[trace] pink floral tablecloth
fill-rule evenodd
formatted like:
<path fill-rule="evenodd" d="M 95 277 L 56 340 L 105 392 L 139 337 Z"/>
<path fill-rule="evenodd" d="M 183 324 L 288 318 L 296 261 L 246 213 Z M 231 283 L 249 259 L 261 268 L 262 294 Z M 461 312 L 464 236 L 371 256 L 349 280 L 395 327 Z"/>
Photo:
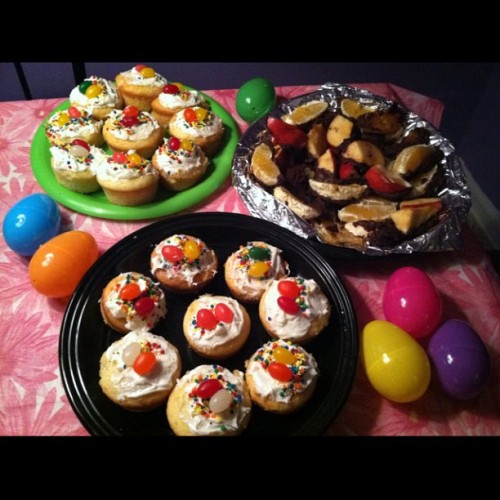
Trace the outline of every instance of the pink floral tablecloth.
<path fill-rule="evenodd" d="M 485 390 L 475 399 L 465 402 L 454 401 L 444 396 L 434 376 L 426 394 L 418 401 L 408 404 L 396 404 L 383 399 L 370 387 L 362 368 L 359 364 L 352 391 L 342 411 L 326 431 L 327 435 L 496 435 L 500 435 L 500 280 L 474 234 L 466 228 L 463 250 L 453 253 L 417 255 L 365 262 L 330 262 L 345 283 L 352 300 L 360 329 L 372 319 L 383 319 L 381 299 L 386 280 L 393 271 L 404 265 L 414 265 L 424 270 L 430 275 L 443 298 L 445 318 L 461 318 L 471 323 L 487 345 L 492 361 L 492 376 Z M 29 258 L 19 256 L 7 247 L 2 236 L 0 243 L 0 316 L 3 327 L 0 337 L 0 435 L 44 435 L 84 436 L 88 434 L 74 413 L 64 392 L 59 370 L 58 355 L 59 330 L 67 301 L 46 298 L 33 290 L 28 279 Z M 42 191 L 31 172 L 29 156 L 31 141 L 36 130 L 49 112 L 64 99 L 51 99 L 0 103 L 0 217 L 2 222 L 11 205 L 29 194 Z M 94 235 L 102 252 L 127 235 L 152 221 L 120 222 L 87 217 L 61 206 L 64 229 L 81 229 Z M 360 84 L 359 86 L 399 102 L 439 127 L 444 107 L 440 102 L 393 85 L 383 84 Z M 222 188 L 202 203 L 192 208 L 190 212 L 220 211 L 249 214 L 247 210 L 228 179 Z M 236 90 L 219 90 L 207 92 L 232 114 L 243 132 L 247 126 L 235 113 Z M 313 90 L 318 86 L 306 86 L 277 88 L 278 95 L 286 99 Z"/>

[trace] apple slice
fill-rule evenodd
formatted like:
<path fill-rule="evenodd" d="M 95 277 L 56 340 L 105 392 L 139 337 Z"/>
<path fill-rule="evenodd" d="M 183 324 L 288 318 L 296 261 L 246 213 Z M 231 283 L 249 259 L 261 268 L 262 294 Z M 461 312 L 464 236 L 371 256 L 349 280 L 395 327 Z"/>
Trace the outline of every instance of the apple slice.
<path fill-rule="evenodd" d="M 395 194 L 408 190 L 413 186 L 398 176 L 391 174 L 383 168 L 377 165 L 373 165 L 365 174 L 365 178 L 369 186 L 375 191 L 381 194 Z"/>
<path fill-rule="evenodd" d="M 296 126 L 288 124 L 278 118 L 268 117 L 267 126 L 271 133 L 276 144 L 283 146 L 290 146 L 299 149 L 305 147 L 307 143 L 307 137 L 306 133 Z"/>

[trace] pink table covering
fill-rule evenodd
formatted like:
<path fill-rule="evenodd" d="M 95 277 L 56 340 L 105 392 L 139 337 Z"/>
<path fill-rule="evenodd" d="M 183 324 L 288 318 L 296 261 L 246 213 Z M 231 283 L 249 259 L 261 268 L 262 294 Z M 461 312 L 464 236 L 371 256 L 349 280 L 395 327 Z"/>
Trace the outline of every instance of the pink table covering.
<path fill-rule="evenodd" d="M 383 399 L 371 388 L 359 364 L 352 391 L 342 411 L 326 431 L 327 435 L 496 435 L 500 435 L 500 280 L 474 234 L 465 229 L 463 250 L 452 253 L 417 255 L 360 263 L 354 262 L 330 261 L 342 278 L 351 296 L 360 329 L 372 319 L 383 319 L 381 299 L 386 280 L 393 271 L 404 265 L 418 266 L 429 274 L 443 297 L 445 318 L 461 318 L 471 323 L 486 343 L 492 360 L 492 376 L 485 390 L 473 400 L 465 402 L 454 401 L 444 396 L 435 378 L 425 396 L 411 404 L 396 404 Z M 46 298 L 32 290 L 28 277 L 29 259 L 18 255 L 7 247 L 2 236 L 0 243 L 0 316 L 3 326 L 0 338 L 0 435 L 60 435 L 84 436 L 88 434 L 74 413 L 64 392 L 59 370 L 58 357 L 59 330 L 67 301 Z M 32 175 L 29 158 L 30 144 L 35 131 L 42 121 L 62 99 L 51 99 L 0 103 L 0 217 L 2 221 L 12 204 L 29 194 L 42 191 Z M 92 218 L 61 207 L 64 229 L 81 229 L 94 235 L 102 252 L 127 235 L 152 221 L 122 222 Z M 393 85 L 383 84 L 364 84 L 359 86 L 399 102 L 439 127 L 444 107 L 440 102 Z M 222 211 L 249 214 L 229 180 L 210 198 L 192 208 L 190 212 Z M 247 126 L 235 113 L 236 90 L 219 90 L 207 92 L 232 114 L 243 132 Z M 286 99 L 313 90 L 318 86 L 280 87 L 277 94 Z"/>

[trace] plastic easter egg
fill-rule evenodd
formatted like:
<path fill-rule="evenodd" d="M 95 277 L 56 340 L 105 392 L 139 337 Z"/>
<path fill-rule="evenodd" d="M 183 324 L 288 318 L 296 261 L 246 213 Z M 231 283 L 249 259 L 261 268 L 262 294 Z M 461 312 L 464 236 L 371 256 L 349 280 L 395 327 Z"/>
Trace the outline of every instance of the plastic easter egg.
<path fill-rule="evenodd" d="M 477 332 L 466 322 L 456 319 L 450 319 L 441 325 L 431 338 L 428 345 L 428 353 L 443 390 L 446 394 L 455 399 L 464 400 L 473 398 L 481 392 L 487 383 L 491 370 L 491 362 L 486 348 Z"/>
<path fill-rule="evenodd" d="M 69 231 L 53 238 L 40 247 L 33 256 L 29 265 L 29 277 L 34 288 L 40 293 L 48 297 L 57 298 L 70 296 L 86 272 L 96 260 L 98 256 L 97 244 L 91 235 L 82 231 Z"/>
<path fill-rule="evenodd" d="M 236 98 L 236 109 L 240 117 L 248 123 L 252 123 L 270 112 L 274 107 L 276 103 L 276 94 L 273 85 L 265 78 L 258 77 L 250 80 L 243 84 L 238 91 Z"/>
<path fill-rule="evenodd" d="M 3 223 L 3 232 L 4 238 L 8 246 L 15 252 L 21 255 L 30 256 L 34 254 L 38 247 L 58 234 L 60 227 L 60 223 L 61 217 L 59 207 L 53 199 L 46 194 L 38 193 L 27 196 L 10 208 L 5 217 Z"/>
<path fill-rule="evenodd" d="M 397 326 L 389 322 L 381 320 L 374 320 L 365 326 L 362 333 L 362 349 L 361 353 L 362 359 L 368 379 L 377 392 L 391 401 L 403 403 L 416 400 L 424 394 L 429 386 L 431 373 L 429 360 L 426 353 L 413 337 Z"/>
<path fill-rule="evenodd" d="M 390 276 L 385 289 L 383 299 L 383 309 L 386 320 L 397 325 L 415 338 L 421 338 L 435 331 L 441 321 L 442 313 L 442 303 L 439 293 L 429 276 L 421 270 L 415 267 L 401 267 Z"/>

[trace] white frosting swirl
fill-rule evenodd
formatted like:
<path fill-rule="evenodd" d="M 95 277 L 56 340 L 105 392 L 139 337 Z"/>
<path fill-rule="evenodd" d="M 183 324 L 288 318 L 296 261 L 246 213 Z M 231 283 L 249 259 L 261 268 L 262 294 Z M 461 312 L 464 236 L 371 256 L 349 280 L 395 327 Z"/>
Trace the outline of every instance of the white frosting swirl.
<path fill-rule="evenodd" d="M 182 417 L 192 432 L 196 435 L 206 436 L 227 435 L 236 434 L 240 432 L 252 407 L 244 404 L 243 399 L 244 378 L 242 372 L 238 371 L 232 372 L 218 365 L 201 365 L 186 373 L 179 382 L 183 387 L 186 394 L 191 395 L 198 386 L 201 379 L 210 378 L 218 378 L 224 389 L 229 390 L 233 397 L 232 407 L 220 414 L 211 413 L 208 405 L 209 401 L 196 396 L 189 396 L 189 407 L 184 409 Z"/>
<path fill-rule="evenodd" d="M 164 108 L 175 109 L 179 108 L 180 109 L 200 105 L 203 101 L 203 99 L 199 92 L 194 90 L 188 91 L 189 90 L 184 90 L 176 94 L 160 93 L 158 97 L 160 103 Z"/>
<path fill-rule="evenodd" d="M 179 366 L 176 348 L 162 337 L 154 335 L 145 329 L 139 329 L 130 332 L 120 339 L 114 342 L 106 351 L 107 363 L 113 363 L 116 369 L 111 378 L 111 382 L 117 391 L 117 398 L 120 402 L 127 398 L 137 398 L 157 392 L 172 389 L 176 381 L 174 376 Z M 124 349 L 132 343 L 138 343 L 144 347 L 149 347 L 156 357 L 156 364 L 150 373 L 143 375 L 137 374 L 133 368 L 125 365 L 122 358 Z"/>
<path fill-rule="evenodd" d="M 141 141 L 149 138 L 154 131 L 160 128 L 160 126 L 156 119 L 149 113 L 145 111 L 141 111 L 139 114 L 139 124 L 129 127 L 125 127 L 121 124 L 121 120 L 123 117 L 123 110 L 114 110 L 109 113 L 107 121 L 110 124 L 109 131 L 116 139 L 131 141 Z"/>
<path fill-rule="evenodd" d="M 196 121 L 190 123 L 185 120 L 184 115 L 184 110 L 181 110 L 173 116 L 169 125 L 171 127 L 177 127 L 185 131 L 195 137 L 206 137 L 214 135 L 222 129 L 222 122 L 220 118 L 209 110 L 206 117 L 202 122 Z M 195 111 L 200 107 L 193 107 L 192 109 Z"/>
<path fill-rule="evenodd" d="M 106 161 L 101 162 L 99 166 L 97 167 L 96 172 L 98 180 L 128 180 L 135 179 L 147 175 L 157 175 L 154 168 L 149 160 L 143 159 L 143 162 L 139 165 L 135 165 L 133 166 L 127 163 L 119 163 L 113 160 L 113 156 L 109 156 Z M 126 153 L 131 154 L 135 152 L 135 150 L 130 150 Z"/>
<path fill-rule="evenodd" d="M 89 81 L 93 84 L 96 84 L 102 87 L 103 91 L 94 97 L 89 98 L 79 90 L 79 86 L 73 88 L 69 96 L 70 102 L 86 110 L 90 113 L 93 113 L 96 109 L 116 106 L 120 99 L 115 84 L 103 78 L 94 76 L 90 76 L 83 81 Z"/>
<path fill-rule="evenodd" d="M 305 391 L 318 376 L 318 366 L 314 357 L 300 346 L 281 340 L 268 342 L 254 354 L 247 364 L 247 373 L 252 376 L 256 392 L 262 396 L 277 402 L 286 403 L 290 401 L 294 394 L 299 394 Z M 296 360 L 294 364 L 288 366 L 294 375 L 294 379 L 289 382 L 282 382 L 272 377 L 267 368 L 262 366 L 274 362 L 273 351 L 277 346 L 288 350 L 294 355 Z"/>
<path fill-rule="evenodd" d="M 197 168 L 202 164 L 205 157 L 199 145 L 193 144 L 192 150 L 189 151 L 181 148 L 175 151 L 169 150 L 167 138 L 164 143 L 155 153 L 156 163 L 160 168 L 168 174 L 174 172 L 189 172 Z"/>
<path fill-rule="evenodd" d="M 226 344 L 240 335 L 244 324 L 244 316 L 240 304 L 234 299 L 224 296 L 213 296 L 209 294 L 205 294 L 196 299 L 194 313 L 185 332 L 188 337 L 201 347 L 214 348 L 218 346 Z M 196 324 L 196 314 L 201 309 L 209 309 L 214 310 L 216 305 L 220 303 L 225 304 L 233 313 L 233 320 L 229 323 L 219 321 L 214 329 L 210 330 L 201 328 Z"/>
<path fill-rule="evenodd" d="M 240 291 L 249 295 L 259 295 L 266 289 L 269 284 L 278 274 L 286 276 L 289 272 L 288 265 L 285 264 L 281 256 L 281 250 L 269 244 L 259 241 L 248 242 L 246 246 L 242 247 L 230 257 L 233 257 L 228 260 L 226 271 L 231 277 Z M 270 250 L 270 257 L 266 260 L 269 264 L 269 269 L 264 279 L 252 277 L 248 274 L 248 270 L 251 264 L 257 262 L 248 256 L 248 251 L 253 247 L 258 247 Z"/>
<path fill-rule="evenodd" d="M 68 122 L 63 125 L 59 125 L 58 122 L 59 117 L 64 113 L 68 114 L 67 110 L 63 110 L 55 113 L 48 121 L 46 127 L 46 132 L 49 139 L 55 137 L 70 142 L 72 139 L 88 137 L 97 133 L 101 133 L 103 122 L 100 120 L 93 120 L 90 113 L 84 110 L 80 110 L 81 114 L 79 118 L 70 118 Z"/>
<path fill-rule="evenodd" d="M 157 73 L 153 77 L 145 78 L 135 67 L 130 70 L 120 73 L 126 80 L 128 84 L 140 86 L 157 87 L 163 87 L 168 83 L 166 78 Z"/>
<path fill-rule="evenodd" d="M 130 273 L 123 273 L 119 275 L 122 279 L 118 281 L 114 288 L 110 292 L 104 305 L 113 317 L 126 319 L 125 325 L 127 329 L 132 330 L 143 328 L 153 328 L 166 314 L 167 310 L 165 297 L 162 289 L 147 276 Z M 154 307 L 151 312 L 144 316 L 139 315 L 133 306 L 133 301 L 125 300 L 119 297 L 120 290 L 128 283 L 135 283 L 139 286 L 142 296 L 150 297 L 154 302 Z"/>
<path fill-rule="evenodd" d="M 82 172 L 88 170 L 95 173 L 101 164 L 101 163 L 105 162 L 108 156 L 103 150 L 94 146 L 90 146 L 90 154 L 86 157 L 78 157 L 73 155 L 70 151 L 70 147 L 51 146 L 50 151 L 53 159 L 52 164 L 53 168 L 57 170 L 66 170 L 74 172 Z"/>
<path fill-rule="evenodd" d="M 214 263 L 215 255 L 213 250 L 208 248 L 202 240 L 194 237 L 181 234 L 175 234 L 164 240 L 155 247 L 155 251 L 151 259 L 151 273 L 154 275 L 157 270 L 164 270 L 168 278 L 172 278 L 176 276 L 181 276 L 188 284 L 192 284 L 196 275 Z M 183 250 L 185 242 L 190 239 L 197 243 L 201 251 L 199 258 L 193 261 L 189 261 L 186 259 L 180 262 L 174 263 L 170 262 L 163 257 L 162 252 L 163 247 L 169 245 L 175 246 Z M 218 271 L 214 268 L 211 274 L 215 275 Z"/>
<path fill-rule="evenodd" d="M 328 300 L 314 280 L 309 280 L 305 279 L 303 282 L 304 289 L 301 293 L 300 299 L 302 306 L 298 314 L 287 314 L 278 304 L 278 299 L 281 295 L 278 289 L 279 280 L 274 280 L 269 286 L 263 298 L 267 318 L 277 336 L 282 339 L 299 340 L 306 335 L 313 321 L 321 316 L 329 313 L 330 307 Z M 302 280 L 302 278 L 283 278 L 288 279 Z"/>

